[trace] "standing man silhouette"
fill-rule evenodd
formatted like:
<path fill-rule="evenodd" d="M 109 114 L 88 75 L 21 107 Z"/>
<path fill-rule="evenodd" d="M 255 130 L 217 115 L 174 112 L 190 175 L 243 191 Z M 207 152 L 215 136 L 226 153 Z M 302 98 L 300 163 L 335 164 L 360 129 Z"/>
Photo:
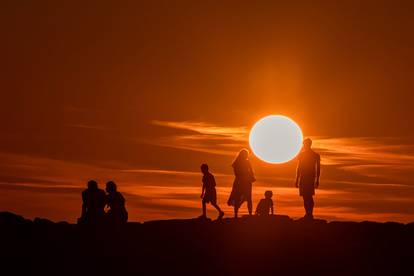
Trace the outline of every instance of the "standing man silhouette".
<path fill-rule="evenodd" d="M 298 157 L 298 163 L 297 167 L 296 176 L 295 186 L 299 188 L 300 194 L 303 198 L 305 211 L 306 211 L 304 218 L 309 219 L 313 219 L 313 214 L 314 202 L 313 197 L 315 193 L 315 188 L 318 188 L 319 184 L 320 172 L 320 155 L 315 152 L 311 149 L 312 143 L 311 139 L 308 138 L 303 141 L 303 147 L 301 152 Z"/>

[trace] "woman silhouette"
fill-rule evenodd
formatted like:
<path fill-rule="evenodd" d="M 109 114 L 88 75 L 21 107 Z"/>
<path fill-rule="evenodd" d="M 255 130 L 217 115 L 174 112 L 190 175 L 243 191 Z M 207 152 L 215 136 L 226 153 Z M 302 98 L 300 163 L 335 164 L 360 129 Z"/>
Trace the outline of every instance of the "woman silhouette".
<path fill-rule="evenodd" d="M 235 174 L 235 178 L 230 196 L 228 202 L 228 206 L 234 206 L 235 217 L 238 218 L 238 211 L 243 202 L 247 201 L 248 210 L 250 215 L 252 215 L 252 184 L 255 180 L 254 174 L 250 163 L 248 157 L 250 152 L 246 149 L 242 149 L 234 161 L 232 165 Z"/>
<path fill-rule="evenodd" d="M 127 211 L 125 207 L 125 200 L 121 193 L 117 191 L 117 186 L 113 181 L 109 181 L 106 185 L 106 192 L 108 193 L 107 198 L 107 204 L 110 209 L 109 209 L 107 213 L 109 222 L 111 223 L 118 224 L 126 223 L 128 219 L 128 215 Z"/>

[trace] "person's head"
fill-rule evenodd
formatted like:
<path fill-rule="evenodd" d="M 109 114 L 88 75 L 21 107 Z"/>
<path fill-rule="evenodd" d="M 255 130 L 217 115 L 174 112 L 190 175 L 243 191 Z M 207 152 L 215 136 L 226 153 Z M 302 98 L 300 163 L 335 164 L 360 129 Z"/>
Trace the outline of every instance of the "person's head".
<path fill-rule="evenodd" d="M 237 155 L 236 160 L 247 160 L 249 156 L 249 151 L 247 149 L 243 149 L 238 153 L 238 157 Z"/>
<path fill-rule="evenodd" d="M 247 149 L 244 149 L 240 150 L 240 151 L 237 156 L 233 162 L 233 167 L 238 164 L 242 161 L 248 160 L 249 152 Z"/>
<path fill-rule="evenodd" d="M 271 199 L 273 195 L 273 192 L 269 190 L 270 191 L 266 191 L 264 194 L 265 198 L 267 199 Z"/>
<path fill-rule="evenodd" d="M 99 189 L 98 188 L 98 183 L 94 180 L 89 180 L 87 184 L 88 189 L 93 190 Z"/>
<path fill-rule="evenodd" d="M 306 138 L 303 142 L 303 148 L 306 150 L 310 149 L 312 145 L 312 140 L 310 138 Z"/>
<path fill-rule="evenodd" d="M 201 171 L 203 174 L 207 174 L 209 172 L 209 168 L 207 164 L 202 164 L 201 167 Z"/>
<path fill-rule="evenodd" d="M 111 193 L 113 193 L 117 191 L 117 186 L 115 182 L 111 181 L 110 181 L 106 183 L 106 192 Z"/>

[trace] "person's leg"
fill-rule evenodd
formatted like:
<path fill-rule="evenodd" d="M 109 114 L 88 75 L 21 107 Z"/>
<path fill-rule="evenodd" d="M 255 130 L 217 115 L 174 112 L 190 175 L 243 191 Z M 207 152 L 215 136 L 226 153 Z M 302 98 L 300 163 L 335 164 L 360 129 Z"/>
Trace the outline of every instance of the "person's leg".
<path fill-rule="evenodd" d="M 240 206 L 237 202 L 236 204 L 235 202 L 234 207 L 235 218 L 238 218 L 238 211 L 240 207 Z"/>
<path fill-rule="evenodd" d="M 213 201 L 212 206 L 216 208 L 216 209 L 219 213 L 219 219 L 221 219 L 224 215 L 224 213 L 221 209 L 217 204 L 218 203 L 214 202 Z"/>
<path fill-rule="evenodd" d="M 216 205 L 218 204 L 214 202 L 213 204 L 212 202 L 212 205 L 220 214 L 222 211 L 218 205 Z"/>
<path fill-rule="evenodd" d="M 305 212 L 306 212 L 306 217 L 308 217 L 312 218 L 313 216 L 313 211 L 314 205 L 313 196 L 311 195 L 305 195 L 307 196 L 303 196 Z"/>
<path fill-rule="evenodd" d="M 247 202 L 247 204 L 249 215 L 252 215 L 253 206 L 252 201 L 250 198 Z"/>
<path fill-rule="evenodd" d="M 314 204 L 313 196 L 310 196 L 309 199 L 309 209 L 310 217 L 313 218 L 313 214 Z"/>
<path fill-rule="evenodd" d="M 308 203 L 307 198 L 306 196 L 302 196 L 303 200 L 303 203 L 305 211 L 305 216 L 309 215 L 308 214 Z"/>
<path fill-rule="evenodd" d="M 202 216 L 205 217 L 206 217 L 206 203 L 203 199 L 202 204 Z"/>
<path fill-rule="evenodd" d="M 251 182 L 249 186 L 248 193 L 246 195 L 248 211 L 250 216 L 251 216 L 253 211 L 252 196 L 252 184 Z"/>

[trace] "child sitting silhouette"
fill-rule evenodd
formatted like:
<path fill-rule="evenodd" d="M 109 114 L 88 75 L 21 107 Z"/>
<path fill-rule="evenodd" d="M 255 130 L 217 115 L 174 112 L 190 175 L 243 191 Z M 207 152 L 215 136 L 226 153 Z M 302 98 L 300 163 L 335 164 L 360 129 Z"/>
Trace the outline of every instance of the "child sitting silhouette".
<path fill-rule="evenodd" d="M 207 218 L 206 213 L 206 204 L 210 202 L 212 206 L 216 208 L 219 213 L 218 219 L 221 219 L 224 215 L 224 213 L 217 204 L 217 202 L 216 187 L 215 189 L 216 184 L 214 176 L 209 172 L 209 168 L 207 164 L 202 164 L 201 167 L 201 172 L 203 173 L 202 184 L 203 182 L 201 198 L 202 198 L 202 208 L 203 214 L 199 217 L 202 218 Z"/>
<path fill-rule="evenodd" d="M 106 185 L 106 190 L 108 194 L 107 197 L 107 206 L 110 208 L 107 213 L 107 218 L 109 223 L 116 224 L 122 224 L 127 222 L 128 218 L 128 213 L 125 206 L 125 199 L 121 193 L 117 191 L 117 186 L 115 182 L 111 181 L 109 181 Z"/>
<path fill-rule="evenodd" d="M 265 198 L 260 200 L 260 201 L 257 206 L 256 211 L 256 215 L 263 216 L 267 216 L 271 212 L 272 216 L 274 213 L 273 204 L 272 195 L 273 197 L 273 192 L 271 191 L 267 191 L 264 193 L 265 197 Z"/>

